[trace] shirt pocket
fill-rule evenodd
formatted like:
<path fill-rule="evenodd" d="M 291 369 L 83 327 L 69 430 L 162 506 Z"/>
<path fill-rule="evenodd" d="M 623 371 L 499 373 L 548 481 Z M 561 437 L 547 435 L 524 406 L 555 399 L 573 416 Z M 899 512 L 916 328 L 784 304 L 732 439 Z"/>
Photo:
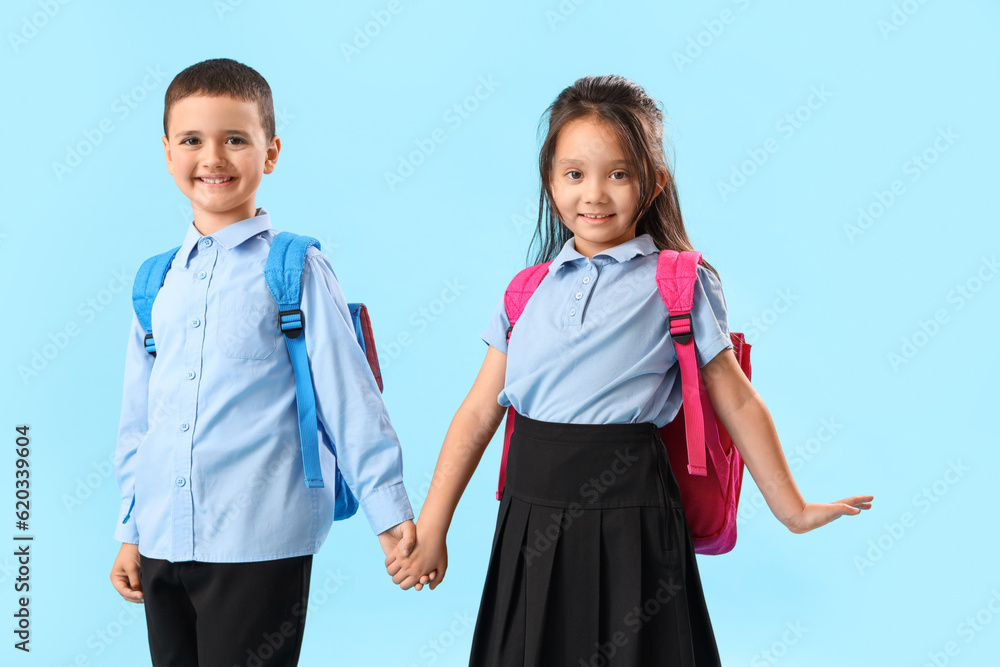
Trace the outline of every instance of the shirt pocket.
<path fill-rule="evenodd" d="M 273 353 L 282 334 L 279 329 L 277 304 L 271 299 L 262 298 L 261 294 L 235 291 L 220 291 L 219 295 L 216 339 L 219 347 L 226 357 L 236 359 L 265 360 Z"/>

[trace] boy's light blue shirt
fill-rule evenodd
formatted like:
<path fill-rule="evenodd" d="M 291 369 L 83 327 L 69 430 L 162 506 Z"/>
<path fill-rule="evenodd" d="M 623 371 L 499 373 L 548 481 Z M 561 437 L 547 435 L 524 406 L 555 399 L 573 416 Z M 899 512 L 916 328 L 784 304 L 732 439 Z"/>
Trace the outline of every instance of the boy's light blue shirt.
<path fill-rule="evenodd" d="M 564 244 L 512 330 L 509 346 L 505 339 L 509 322 L 502 298 L 481 338 L 491 346 L 507 354 L 505 385 L 497 401 L 532 419 L 562 423 L 600 424 L 653 422 L 659 427 L 673 420 L 680 408 L 682 397 L 676 353 L 669 333 L 668 314 L 655 282 L 658 251 L 650 236 L 645 234 L 595 255 L 592 260 L 577 252 L 573 237 Z M 708 269 L 698 264 L 692 311 L 692 322 L 698 365 L 703 366 L 725 348 L 732 348 L 725 300 L 719 279 Z"/>
<path fill-rule="evenodd" d="M 256 216 L 234 223 L 206 237 L 192 223 L 154 304 L 151 318 L 158 352 L 155 359 L 144 351 L 144 333 L 134 313 L 126 357 L 123 405 L 115 460 L 122 501 L 115 538 L 137 544 L 142 555 L 173 561 L 244 562 L 275 559 L 315 553 L 326 538 L 334 518 L 334 462 L 357 497 L 376 534 L 414 516 L 402 481 L 401 448 L 379 391 L 354 332 L 346 301 L 327 257 L 313 247 L 307 252 L 302 281 L 302 309 L 318 414 L 338 453 L 336 460 L 328 447 L 320 446 L 325 489 L 309 489 L 305 486 L 298 432 L 293 371 L 278 321 L 278 309 L 262 273 L 275 232 L 267 212 L 261 208 Z M 135 491 L 135 504 L 128 522 L 123 522 Z"/>

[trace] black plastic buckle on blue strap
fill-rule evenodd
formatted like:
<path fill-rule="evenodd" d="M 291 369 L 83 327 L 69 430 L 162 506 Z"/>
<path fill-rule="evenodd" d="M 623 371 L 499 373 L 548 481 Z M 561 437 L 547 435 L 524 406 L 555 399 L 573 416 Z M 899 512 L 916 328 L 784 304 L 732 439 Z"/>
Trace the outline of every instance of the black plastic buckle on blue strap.
<path fill-rule="evenodd" d="M 670 316 L 669 319 L 671 332 L 671 336 L 676 343 L 686 344 L 691 340 L 692 334 L 692 328 L 691 315 L 688 313 L 680 315 Z M 674 320 L 683 320 L 683 318 L 687 320 L 688 331 L 676 333 L 673 332 L 674 324 L 673 325 Z"/>
<path fill-rule="evenodd" d="M 509 342 L 509 341 L 513 327 L 513 325 L 509 325 L 506 331 L 506 342 L 510 343 Z"/>
<path fill-rule="evenodd" d="M 144 345 L 145 349 L 151 356 L 155 357 L 156 353 L 155 342 L 152 334 L 147 334 L 144 339 Z"/>
<path fill-rule="evenodd" d="M 279 311 L 279 324 L 280 328 L 286 337 L 293 339 L 298 337 L 303 332 L 305 321 L 304 315 L 300 309 Z"/>

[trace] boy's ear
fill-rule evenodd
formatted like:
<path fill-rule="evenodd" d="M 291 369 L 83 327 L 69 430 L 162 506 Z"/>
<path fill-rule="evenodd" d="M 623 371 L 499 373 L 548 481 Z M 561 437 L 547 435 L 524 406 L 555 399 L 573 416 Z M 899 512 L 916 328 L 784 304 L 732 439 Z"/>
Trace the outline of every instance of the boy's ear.
<path fill-rule="evenodd" d="M 276 134 L 272 139 L 267 151 L 263 171 L 266 174 L 272 173 L 275 167 L 281 147 L 281 142 L 279 137 Z"/>
<path fill-rule="evenodd" d="M 164 147 L 165 158 L 167 163 L 168 172 L 172 174 L 172 157 L 169 142 L 165 135 L 162 140 Z"/>

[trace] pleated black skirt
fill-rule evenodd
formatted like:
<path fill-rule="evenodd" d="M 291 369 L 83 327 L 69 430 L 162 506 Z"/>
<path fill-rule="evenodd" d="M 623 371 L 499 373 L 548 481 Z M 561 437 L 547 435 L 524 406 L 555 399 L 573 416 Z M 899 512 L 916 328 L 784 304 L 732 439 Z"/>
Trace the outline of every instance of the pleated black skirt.
<path fill-rule="evenodd" d="M 675 477 L 654 424 L 579 425 L 542 422 L 517 415 L 508 456 L 506 484 L 499 511 L 490 561 L 473 640 L 470 667 L 609 667 L 642 666 L 701 667 L 721 665 Z"/>

